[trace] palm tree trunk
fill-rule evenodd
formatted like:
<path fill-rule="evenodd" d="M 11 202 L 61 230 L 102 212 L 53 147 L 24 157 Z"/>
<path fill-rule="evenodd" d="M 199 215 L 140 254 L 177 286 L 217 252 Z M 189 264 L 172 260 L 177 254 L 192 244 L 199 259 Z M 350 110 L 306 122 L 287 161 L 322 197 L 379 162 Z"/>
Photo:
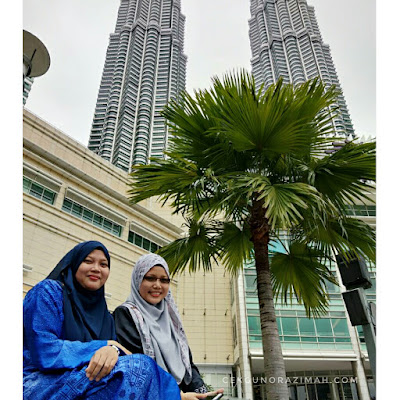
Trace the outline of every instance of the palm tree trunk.
<path fill-rule="evenodd" d="M 289 400 L 289 394 L 286 379 L 286 374 L 279 335 L 277 327 L 273 295 L 270 269 L 268 255 L 269 231 L 269 226 L 268 221 L 265 217 L 265 210 L 259 202 L 253 200 L 253 206 L 251 211 L 250 226 L 255 255 L 255 262 L 257 277 L 257 285 L 259 304 L 264 360 L 264 370 L 266 381 L 266 391 L 268 400 Z"/>

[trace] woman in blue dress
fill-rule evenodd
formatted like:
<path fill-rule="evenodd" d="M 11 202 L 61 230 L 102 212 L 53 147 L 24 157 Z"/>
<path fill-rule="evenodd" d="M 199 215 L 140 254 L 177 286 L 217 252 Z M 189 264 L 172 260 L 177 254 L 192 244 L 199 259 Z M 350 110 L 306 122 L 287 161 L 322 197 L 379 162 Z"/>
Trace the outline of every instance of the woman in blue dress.
<path fill-rule="evenodd" d="M 24 399 L 45 400 L 89 399 L 103 400 L 123 399 L 134 400 L 181 400 L 180 392 L 175 379 L 161 368 L 149 357 L 139 354 L 132 354 L 116 341 L 115 329 L 113 319 L 108 311 L 104 296 L 104 286 L 110 271 L 110 256 L 104 245 L 96 241 L 87 241 L 79 244 L 66 254 L 46 279 L 40 282 L 28 292 L 24 300 L 24 342 L 23 353 L 24 359 L 23 376 Z"/>

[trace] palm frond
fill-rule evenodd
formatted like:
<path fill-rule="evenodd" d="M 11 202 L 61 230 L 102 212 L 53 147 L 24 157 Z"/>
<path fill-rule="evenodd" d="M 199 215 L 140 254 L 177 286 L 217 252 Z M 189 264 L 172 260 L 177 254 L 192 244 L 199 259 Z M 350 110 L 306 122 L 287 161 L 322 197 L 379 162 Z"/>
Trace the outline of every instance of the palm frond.
<path fill-rule="evenodd" d="M 212 271 L 212 259 L 217 263 L 218 252 L 218 248 L 215 244 L 215 230 L 213 226 L 204 221 L 191 219 L 186 222 L 188 233 L 186 237 L 177 240 L 159 249 L 157 253 L 164 257 L 170 268 L 170 272 L 172 276 L 181 273 L 187 268 L 190 272 L 195 272 L 201 269 L 208 271 Z"/>
<path fill-rule="evenodd" d="M 221 229 L 216 239 L 216 243 L 220 251 L 220 256 L 225 269 L 227 270 L 234 276 L 241 270 L 245 262 L 251 259 L 253 248 L 252 243 L 250 240 L 250 230 L 247 224 L 240 224 L 232 222 L 225 222 L 221 224 Z"/>
<path fill-rule="evenodd" d="M 312 221 L 306 218 L 303 224 L 299 226 L 298 237 L 311 244 L 316 248 L 326 253 L 330 251 L 344 255 L 349 251 L 366 258 L 375 263 L 376 251 L 376 236 L 374 228 L 369 225 L 365 222 L 355 218 L 343 216 L 337 217 L 330 217 L 323 222 L 316 220 Z"/>
<path fill-rule="evenodd" d="M 308 318 L 312 315 L 319 316 L 325 313 L 329 307 L 329 297 L 326 291 L 325 280 L 337 284 L 334 276 L 326 265 L 319 260 L 325 258 L 325 254 L 309 247 L 305 244 L 300 242 L 293 242 L 289 245 L 288 254 L 276 253 L 271 260 L 271 269 L 273 289 L 276 299 L 280 299 L 285 304 L 292 303 L 294 299 L 304 305 Z"/>
<path fill-rule="evenodd" d="M 344 146 L 333 154 L 320 159 L 316 159 L 310 164 L 309 171 L 308 181 L 333 202 L 337 206 L 341 208 L 349 204 L 354 204 L 357 200 L 363 202 L 369 197 L 369 192 L 375 188 L 369 182 L 375 181 L 376 165 L 376 146 L 374 142 L 359 144 L 349 143 Z"/>

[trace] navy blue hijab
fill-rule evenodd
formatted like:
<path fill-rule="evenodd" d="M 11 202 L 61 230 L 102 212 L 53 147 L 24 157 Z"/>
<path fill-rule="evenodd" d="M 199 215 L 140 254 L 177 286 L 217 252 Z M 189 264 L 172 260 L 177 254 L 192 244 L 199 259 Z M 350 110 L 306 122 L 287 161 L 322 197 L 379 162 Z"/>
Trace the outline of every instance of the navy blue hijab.
<path fill-rule="evenodd" d="M 98 249 L 103 251 L 110 268 L 110 257 L 108 251 L 104 245 L 97 241 L 87 241 L 81 243 L 76 246 L 63 257 L 47 278 L 58 281 L 62 284 L 64 301 L 63 307 L 64 313 L 64 324 L 63 322 L 64 339 L 85 342 L 93 340 L 108 340 L 115 339 L 115 328 L 113 319 L 111 315 L 108 311 L 104 295 L 104 286 L 95 291 L 85 290 L 76 279 L 75 275 L 80 265 L 84 260 L 93 250 Z"/>

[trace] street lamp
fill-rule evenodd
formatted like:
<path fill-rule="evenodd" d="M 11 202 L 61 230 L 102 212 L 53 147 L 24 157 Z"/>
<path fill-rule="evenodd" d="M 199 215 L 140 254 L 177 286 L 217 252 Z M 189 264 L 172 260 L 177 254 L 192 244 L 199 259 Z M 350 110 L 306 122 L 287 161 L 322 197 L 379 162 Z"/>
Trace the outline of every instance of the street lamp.
<path fill-rule="evenodd" d="M 370 288 L 372 285 L 367 268 L 363 259 L 353 254 L 349 254 L 345 257 L 336 254 L 336 259 L 344 286 L 346 287 L 347 291 L 342 293 L 343 298 L 347 309 L 352 326 L 356 326 L 361 325 L 363 330 L 372 372 L 375 384 L 376 384 L 376 311 L 375 303 L 368 303 L 366 297 L 364 290 Z"/>
<path fill-rule="evenodd" d="M 23 30 L 23 103 L 25 105 L 34 77 L 38 77 L 46 73 L 50 65 L 50 56 L 44 44 L 34 35 L 27 31 Z"/>
<path fill-rule="evenodd" d="M 50 64 L 50 57 L 46 47 L 36 36 L 27 31 L 23 30 L 23 77 L 30 77 L 32 78 L 40 76 L 47 72 L 49 68 Z"/>

